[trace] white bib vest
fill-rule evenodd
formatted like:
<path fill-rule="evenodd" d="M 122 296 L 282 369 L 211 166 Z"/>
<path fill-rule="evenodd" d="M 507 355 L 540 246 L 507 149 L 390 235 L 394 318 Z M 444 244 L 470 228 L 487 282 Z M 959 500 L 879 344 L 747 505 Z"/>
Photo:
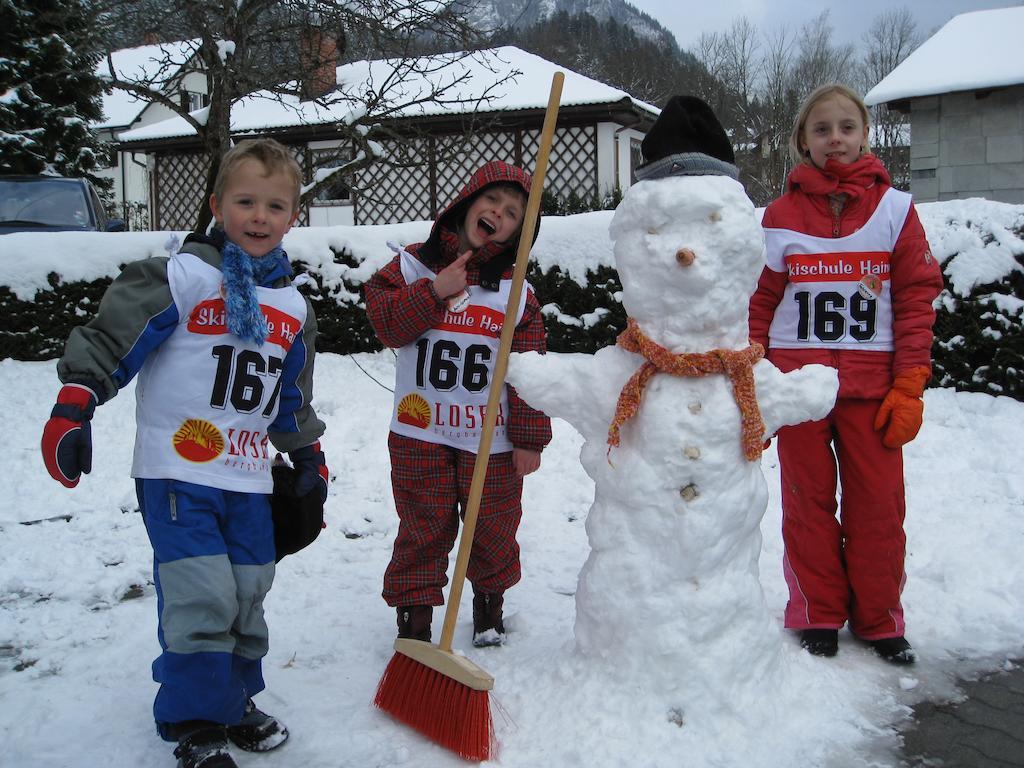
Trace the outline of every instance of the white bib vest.
<path fill-rule="evenodd" d="M 391 431 L 401 435 L 477 453 L 485 417 L 490 383 L 493 375 L 512 280 L 502 279 L 497 292 L 469 285 L 470 304 L 464 311 L 456 313 L 447 309 L 442 320 L 414 342 L 398 349 L 394 406 Z M 492 443 L 492 453 L 512 451 L 512 445 L 507 434 L 509 411 L 507 390 L 503 387 Z M 423 278 L 433 280 L 436 274 L 404 250 L 400 254 L 402 274 L 408 284 Z M 515 320 L 516 325 L 520 322 L 526 305 L 526 291 L 524 289 Z"/>
<path fill-rule="evenodd" d="M 227 331 L 225 305 L 220 292 L 224 274 L 190 253 L 176 253 L 168 262 L 168 284 L 179 315 L 178 327 L 147 359 L 140 371 L 137 384 L 137 431 L 132 477 L 175 479 L 233 491 L 270 493 L 273 485 L 270 466 L 274 453 L 266 431 L 277 415 L 283 361 L 293 342 L 300 337 L 306 317 L 306 300 L 292 287 L 274 289 L 257 287 L 257 296 L 271 333 L 263 346 L 243 341 Z"/>
<path fill-rule="evenodd" d="M 816 348 L 891 351 L 893 347 L 890 258 L 911 206 L 911 195 L 890 188 L 883 196 L 871 217 L 857 232 L 841 238 L 817 237 L 789 229 L 769 228 L 765 230 L 767 266 L 775 272 L 788 272 L 788 283 L 770 327 L 770 346 L 776 348 Z"/>

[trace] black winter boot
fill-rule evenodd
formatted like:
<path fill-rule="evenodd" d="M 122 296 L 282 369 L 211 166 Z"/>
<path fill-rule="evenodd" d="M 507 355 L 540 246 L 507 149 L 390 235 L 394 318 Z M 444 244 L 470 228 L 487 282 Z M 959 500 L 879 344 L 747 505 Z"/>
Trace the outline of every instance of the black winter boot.
<path fill-rule="evenodd" d="M 433 607 L 428 605 L 412 605 L 410 606 L 400 606 L 396 608 L 397 613 L 398 637 L 417 640 L 425 642 L 431 642 L 431 627 Z"/>
<path fill-rule="evenodd" d="M 838 629 L 805 629 L 800 632 L 800 645 L 812 655 L 826 657 L 832 657 L 836 655 L 838 650 Z"/>
<path fill-rule="evenodd" d="M 880 658 L 888 662 L 897 665 L 913 665 L 916 661 L 916 654 L 907 640 L 902 636 L 868 641 L 868 644 Z"/>
<path fill-rule="evenodd" d="M 504 643 L 506 636 L 503 620 L 503 593 L 485 593 L 474 590 L 473 607 L 474 638 L 473 643 L 476 647 L 499 646 Z"/>
<path fill-rule="evenodd" d="M 173 753 L 178 759 L 177 768 L 238 768 L 237 764 L 230 755 L 224 725 L 208 721 L 195 720 L 169 724 L 166 728 L 167 735 L 178 740 L 178 744 Z"/>
<path fill-rule="evenodd" d="M 227 726 L 226 731 L 228 739 L 240 749 L 250 752 L 266 752 L 280 747 L 289 737 L 289 733 L 284 724 L 274 717 L 263 712 L 256 707 L 253 701 L 250 697 L 246 703 L 245 711 L 242 720 L 236 725 Z"/>

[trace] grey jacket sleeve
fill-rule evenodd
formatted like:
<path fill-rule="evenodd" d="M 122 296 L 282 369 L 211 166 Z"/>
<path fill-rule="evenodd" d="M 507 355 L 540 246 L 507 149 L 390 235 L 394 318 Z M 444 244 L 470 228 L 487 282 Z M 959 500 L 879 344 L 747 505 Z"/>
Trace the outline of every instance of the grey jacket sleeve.
<path fill-rule="evenodd" d="M 96 316 L 88 323 L 73 330 L 69 336 L 64 354 L 57 364 L 58 377 L 62 383 L 85 383 L 95 390 L 100 403 L 110 399 L 136 375 L 148 355 L 174 331 L 179 319 L 179 312 L 173 301 L 167 278 L 168 257 L 153 257 L 129 263 L 114 280 L 103 296 Z"/>

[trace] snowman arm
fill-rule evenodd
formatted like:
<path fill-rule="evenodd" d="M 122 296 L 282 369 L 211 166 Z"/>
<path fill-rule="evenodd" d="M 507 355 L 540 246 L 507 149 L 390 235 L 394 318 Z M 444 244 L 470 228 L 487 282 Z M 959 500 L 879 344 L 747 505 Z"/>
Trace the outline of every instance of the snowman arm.
<path fill-rule="evenodd" d="M 618 396 L 623 386 L 638 366 L 637 356 L 616 347 L 606 347 L 593 355 L 578 353 L 550 353 L 542 355 L 536 353 L 512 354 L 509 361 L 508 380 L 526 402 L 550 416 L 564 419 L 585 437 L 599 437 L 603 440 L 613 415 Z"/>
<path fill-rule="evenodd" d="M 513 352 L 510 356 L 506 380 L 519 398 L 531 407 L 544 412 L 550 416 L 559 416 L 571 420 L 567 414 L 573 407 L 564 395 L 568 382 L 577 387 L 585 375 L 581 359 L 586 355 L 554 353 L 542 354 L 536 351 L 526 352 Z"/>
<path fill-rule="evenodd" d="M 783 373 L 769 361 L 763 359 L 755 365 L 754 371 L 758 403 L 765 426 L 765 437 L 771 437 L 780 427 L 824 418 L 832 411 L 838 391 L 838 372 L 833 368 L 816 364 L 806 366 L 788 373 Z"/>

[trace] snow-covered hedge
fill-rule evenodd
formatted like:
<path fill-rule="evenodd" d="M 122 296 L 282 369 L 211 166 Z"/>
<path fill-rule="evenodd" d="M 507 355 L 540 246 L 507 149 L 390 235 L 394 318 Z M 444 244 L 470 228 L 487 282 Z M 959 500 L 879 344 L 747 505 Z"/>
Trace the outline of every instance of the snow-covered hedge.
<path fill-rule="evenodd" d="M 1024 402 L 1024 206 L 971 200 L 924 204 L 918 206 L 933 252 L 943 266 L 946 287 L 939 299 L 933 353 L 935 383 L 962 390 L 1009 396 Z"/>
<path fill-rule="evenodd" d="M 933 384 L 1024 399 L 1024 207 L 975 199 L 918 205 L 934 254 L 943 266 L 947 286 L 938 303 Z M 169 233 L 57 233 L 0 236 L 0 359 L 41 360 L 57 357 L 70 330 L 93 316 L 105 286 L 127 261 L 165 253 Z M 542 219 L 529 277 L 543 306 L 552 351 L 592 352 L 612 342 L 625 324 L 625 315 L 617 296 L 620 289 L 607 229 L 614 212 L 602 211 Z M 366 320 L 359 292 L 362 283 L 393 256 L 387 242 L 405 244 L 426 238 L 429 222 L 410 223 L 361 227 L 298 228 L 289 233 L 284 244 L 294 262 L 314 279 L 306 288 L 316 308 L 321 332 L 319 348 L 341 354 L 380 349 Z"/>

